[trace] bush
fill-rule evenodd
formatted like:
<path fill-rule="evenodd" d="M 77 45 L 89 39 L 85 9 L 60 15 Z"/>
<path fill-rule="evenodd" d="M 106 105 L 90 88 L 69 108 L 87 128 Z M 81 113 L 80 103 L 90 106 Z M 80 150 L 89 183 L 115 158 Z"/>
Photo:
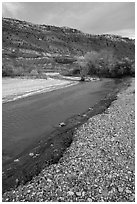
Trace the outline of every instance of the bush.
<path fill-rule="evenodd" d="M 80 73 L 80 69 L 76 68 L 78 69 L 74 69 L 72 72 L 72 75 L 79 75 Z"/>
<path fill-rule="evenodd" d="M 30 76 L 38 76 L 38 71 L 34 69 L 30 72 Z"/>
<path fill-rule="evenodd" d="M 134 69 L 134 65 L 133 67 L 132 61 L 127 58 L 122 59 L 121 61 L 117 61 L 115 64 L 115 71 L 114 69 L 115 73 L 116 78 L 117 77 L 130 76 L 134 76 L 135 71 Z"/>
<path fill-rule="evenodd" d="M 12 62 L 13 61 L 6 61 L 8 62 L 4 62 L 2 66 L 2 76 L 5 77 L 13 77 L 14 75 L 14 66 Z"/>
<path fill-rule="evenodd" d="M 132 63 L 130 72 L 131 76 L 135 77 L 135 63 Z"/>
<path fill-rule="evenodd" d="M 71 64 L 77 60 L 73 59 L 75 58 L 65 57 L 61 56 L 63 57 L 57 57 L 55 58 L 55 62 L 65 64 Z"/>
<path fill-rule="evenodd" d="M 87 70 L 87 74 L 90 75 L 104 76 L 108 76 L 109 74 L 110 64 L 114 63 L 115 57 L 114 59 L 113 52 L 110 50 L 101 50 L 100 52 L 92 51 L 87 53 L 84 57 L 85 62 L 87 69 L 84 68 L 86 67 L 82 68 L 86 71 Z"/>
<path fill-rule="evenodd" d="M 2 66 L 2 77 L 10 77 L 8 76 L 12 77 L 14 75 L 13 68 L 9 66 Z"/>
<path fill-rule="evenodd" d="M 24 75 L 24 71 L 23 67 L 19 66 L 17 67 L 15 67 L 14 70 L 14 76 L 23 76 Z"/>
<path fill-rule="evenodd" d="M 111 50 L 100 50 L 102 51 L 98 52 L 93 51 L 85 55 L 83 60 L 82 63 L 83 63 L 81 67 L 81 77 L 85 77 L 87 75 L 95 75 L 103 77 L 112 77 L 119 78 L 125 76 L 134 76 L 135 74 L 135 69 L 134 62 L 127 58 L 124 58 L 120 60 L 116 59 L 117 58 L 113 55 L 113 51 Z M 81 62 L 78 64 L 80 64 Z"/>

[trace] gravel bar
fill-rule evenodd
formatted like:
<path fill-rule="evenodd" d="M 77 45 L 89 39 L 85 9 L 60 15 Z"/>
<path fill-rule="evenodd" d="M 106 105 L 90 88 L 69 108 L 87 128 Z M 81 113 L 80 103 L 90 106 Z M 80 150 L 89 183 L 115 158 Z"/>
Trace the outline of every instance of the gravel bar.
<path fill-rule="evenodd" d="M 135 202 L 135 81 L 133 78 L 132 81 L 131 86 L 117 94 L 117 98 L 106 111 L 91 118 L 84 124 L 75 131 L 74 139 L 71 145 L 64 154 L 64 156 L 59 160 L 58 164 L 54 164 L 42 170 L 41 173 L 25 185 L 21 185 L 11 191 L 3 193 L 3 201 L 10 201 L 14 202 L 18 201 L 43 202 L 47 201 L 54 202 L 105 202 Z"/>

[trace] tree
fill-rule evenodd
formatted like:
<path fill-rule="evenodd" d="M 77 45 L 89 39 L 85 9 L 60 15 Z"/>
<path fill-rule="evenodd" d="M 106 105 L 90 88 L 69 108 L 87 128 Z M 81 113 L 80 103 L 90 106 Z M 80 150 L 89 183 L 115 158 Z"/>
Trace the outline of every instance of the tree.
<path fill-rule="evenodd" d="M 85 81 L 85 77 L 88 75 L 95 75 L 103 77 L 112 77 L 114 78 L 126 76 L 134 76 L 135 74 L 135 68 L 134 61 L 129 59 L 127 57 L 120 60 L 118 60 L 114 54 L 112 49 L 104 49 L 102 50 L 98 51 L 100 52 L 92 51 L 87 53 L 83 56 L 78 58 L 78 62 L 80 69 L 81 80 L 84 81 Z"/>
<path fill-rule="evenodd" d="M 113 50 L 108 49 L 104 49 L 99 52 L 99 56 L 97 57 L 99 57 L 98 61 L 99 59 L 100 70 L 98 70 L 99 74 L 103 76 L 103 75 L 109 77 L 110 77 L 111 73 L 112 71 L 113 73 L 115 63 L 116 61 L 116 59 L 113 53 Z"/>
<path fill-rule="evenodd" d="M 86 65 L 88 70 L 88 74 L 91 75 L 92 75 L 96 74 L 99 66 L 99 62 L 98 64 L 99 60 L 99 53 L 95 51 L 90 51 L 92 52 L 87 52 L 84 57 L 85 61 L 86 61 Z"/>
<path fill-rule="evenodd" d="M 87 76 L 88 70 L 87 65 L 86 67 L 87 63 L 84 57 L 82 56 L 78 58 L 77 61 L 80 69 L 80 73 L 81 81 L 85 81 L 85 77 Z"/>

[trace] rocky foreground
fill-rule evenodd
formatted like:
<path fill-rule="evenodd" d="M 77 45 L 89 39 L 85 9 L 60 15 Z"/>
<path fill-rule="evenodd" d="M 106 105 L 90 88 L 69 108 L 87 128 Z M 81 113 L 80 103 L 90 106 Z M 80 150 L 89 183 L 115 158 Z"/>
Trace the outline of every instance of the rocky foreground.
<path fill-rule="evenodd" d="M 80 202 L 80 201 L 87 202 L 107 201 L 114 202 L 135 202 L 135 81 L 133 78 L 131 85 L 128 89 L 122 91 L 118 94 L 117 98 L 103 114 L 99 114 L 93 117 L 86 123 L 76 130 L 75 133 L 73 142 L 64 155 L 60 160 L 58 164 L 51 165 L 51 166 L 44 169 L 38 176 L 34 177 L 32 181 L 9 192 L 3 193 L 3 201 L 32 201 L 38 202 L 43 201 Z"/>

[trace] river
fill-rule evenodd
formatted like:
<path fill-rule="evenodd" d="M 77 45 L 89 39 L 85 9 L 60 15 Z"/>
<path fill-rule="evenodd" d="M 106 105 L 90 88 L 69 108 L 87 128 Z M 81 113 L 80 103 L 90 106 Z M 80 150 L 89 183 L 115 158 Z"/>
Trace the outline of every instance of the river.
<path fill-rule="evenodd" d="M 39 94 L 35 95 L 25 98 L 3 104 L 2 109 L 2 141 L 3 161 L 3 165 L 14 158 L 18 155 L 23 152 L 42 138 L 49 134 L 53 130 L 58 127 L 59 123 L 75 115 L 84 113 L 88 108 L 93 106 L 115 87 L 115 81 L 108 79 L 102 79 L 104 80 L 82 83 L 76 85 L 62 89 L 46 93 Z"/>

